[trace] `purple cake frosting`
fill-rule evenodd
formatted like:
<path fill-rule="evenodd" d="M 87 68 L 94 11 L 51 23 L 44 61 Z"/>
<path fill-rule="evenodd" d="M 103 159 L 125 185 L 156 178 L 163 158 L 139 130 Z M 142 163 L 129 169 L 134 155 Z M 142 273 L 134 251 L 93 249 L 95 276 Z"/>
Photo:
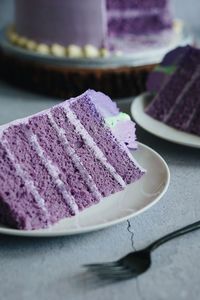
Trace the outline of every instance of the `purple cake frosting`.
<path fill-rule="evenodd" d="M 105 39 L 106 31 L 105 17 L 104 0 L 86 0 L 82 1 L 78 0 L 41 0 L 37 1 L 33 0 L 16 0 L 15 5 L 15 21 L 16 31 L 21 35 L 41 43 L 50 44 L 57 43 L 65 46 L 72 44 L 83 46 L 87 44 L 92 44 L 99 47 L 103 45 Z"/>
<path fill-rule="evenodd" d="M 156 96 L 147 108 L 146 112 L 154 118 L 180 130 L 195 134 L 200 136 L 200 62 L 200 50 L 189 46 L 178 48 L 168 54 L 164 59 L 161 65 L 165 68 L 169 68 L 169 66 L 175 66 L 174 70 L 169 74 L 165 74 L 162 78 L 157 74 L 150 75 L 150 78 L 148 84 L 149 90 L 153 90 L 157 92 Z M 158 81 L 156 85 L 153 81 L 157 79 Z M 159 74 L 163 74 L 161 70 Z"/>
<path fill-rule="evenodd" d="M 88 92 L 93 102 L 98 109 L 102 116 L 105 118 L 112 116 L 117 116 L 119 113 L 120 112 L 118 107 L 117 106 L 116 102 L 113 102 L 109 97 L 104 94 L 100 92 L 96 92 L 93 90 L 89 90 Z"/>
<path fill-rule="evenodd" d="M 89 90 L 88 93 L 90 94 L 91 98 L 97 109 L 103 117 L 111 127 L 111 129 L 114 135 L 130 149 L 137 149 L 137 144 L 135 130 L 135 123 L 133 123 L 128 115 L 125 114 L 124 113 L 122 117 L 116 103 L 112 101 L 109 97 L 100 92 L 96 92 L 92 90 Z"/>
<path fill-rule="evenodd" d="M 133 158 L 126 146 L 126 140 L 131 137 L 135 140 L 135 135 L 128 131 L 123 136 L 115 135 L 105 121 L 105 116 L 117 116 L 119 112 L 115 104 L 105 95 L 90 90 L 78 97 L 66 101 L 52 108 L 27 118 L 15 121 L 0 127 L 0 182 L 1 186 L 0 197 L 0 222 L 15 228 L 29 230 L 45 228 L 64 218 L 70 217 L 98 202 L 104 197 L 121 190 L 128 184 L 132 183 L 139 179 L 145 172 Z M 104 104 L 105 110 L 99 105 L 100 101 Z M 128 128 L 124 127 L 124 132 Z"/>
<path fill-rule="evenodd" d="M 89 90 L 88 93 L 90 94 L 92 101 L 95 105 L 97 109 L 101 114 L 107 123 L 110 123 L 113 134 L 130 149 L 137 149 L 137 144 L 135 130 L 135 123 L 133 123 L 128 115 L 125 114 L 124 113 L 122 117 L 116 103 L 112 101 L 109 97 L 100 92 L 96 92 L 92 90 Z"/>
<path fill-rule="evenodd" d="M 87 44 L 91 44 L 97 47 L 102 47 L 109 46 L 110 36 L 137 35 L 143 34 L 158 33 L 166 29 L 172 28 L 172 17 L 169 8 L 169 0 L 117 0 L 86 0 L 82 1 L 76 0 L 37 0 L 15 0 L 15 29 L 18 34 L 39 43 L 44 43 L 48 45 L 55 44 L 66 46 L 73 44 L 83 47 Z"/>

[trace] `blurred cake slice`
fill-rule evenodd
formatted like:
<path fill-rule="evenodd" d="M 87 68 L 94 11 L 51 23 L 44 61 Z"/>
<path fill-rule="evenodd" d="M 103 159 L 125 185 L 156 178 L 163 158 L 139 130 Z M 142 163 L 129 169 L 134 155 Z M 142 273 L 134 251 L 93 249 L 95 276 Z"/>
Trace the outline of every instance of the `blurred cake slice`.
<path fill-rule="evenodd" d="M 188 132 L 200 135 L 200 50 L 190 46 L 186 46 L 175 50 L 168 54 L 161 65 L 161 68 L 158 67 L 156 71 L 151 74 L 147 83 L 148 89 L 157 93 L 153 100 L 147 108 L 146 111 L 150 116 L 175 128 Z M 171 72 L 167 73 L 166 69 L 171 70 Z"/>

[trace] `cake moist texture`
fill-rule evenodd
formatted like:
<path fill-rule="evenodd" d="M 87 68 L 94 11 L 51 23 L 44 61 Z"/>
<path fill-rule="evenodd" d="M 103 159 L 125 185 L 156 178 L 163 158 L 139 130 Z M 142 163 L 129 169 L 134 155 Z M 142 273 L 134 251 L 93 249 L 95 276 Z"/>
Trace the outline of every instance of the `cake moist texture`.
<path fill-rule="evenodd" d="M 154 118 L 182 131 L 195 134 L 200 136 L 200 50 L 190 46 L 180 47 L 167 54 L 160 67 L 150 75 L 147 85 L 148 89 L 149 90 L 157 93 L 153 100 L 147 108 L 146 112 Z"/>
<path fill-rule="evenodd" d="M 133 158 L 128 148 L 137 149 L 135 138 L 135 125 L 128 117 L 121 115 L 115 103 L 102 93 L 89 90 L 80 96 L 66 101 L 50 109 L 29 117 L 9 123 L 0 127 L 0 222 L 15 228 L 29 230 L 45 228 L 64 218 L 74 216 L 84 209 L 99 202 L 102 198 L 124 189 L 126 185 L 134 182 L 139 179 L 145 172 Z"/>

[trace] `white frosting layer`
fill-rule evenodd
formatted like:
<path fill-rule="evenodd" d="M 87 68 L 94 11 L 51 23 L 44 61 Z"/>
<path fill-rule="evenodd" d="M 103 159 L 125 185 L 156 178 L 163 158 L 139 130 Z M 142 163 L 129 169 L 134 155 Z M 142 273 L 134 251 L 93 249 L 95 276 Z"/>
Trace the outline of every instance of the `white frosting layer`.
<path fill-rule="evenodd" d="M 76 167 L 79 171 L 82 176 L 83 179 L 94 196 L 99 202 L 102 197 L 94 181 L 87 170 L 83 165 L 80 158 L 79 157 L 76 153 L 75 151 L 70 145 L 65 132 L 64 129 L 60 128 L 54 120 L 52 115 L 50 111 L 48 114 L 49 121 L 50 119 L 51 124 L 56 131 L 68 155 L 69 155 L 73 162 Z"/>
<path fill-rule="evenodd" d="M 42 162 L 45 166 L 49 173 L 53 179 L 56 185 L 61 193 L 63 197 L 63 198 L 67 204 L 73 211 L 76 215 L 78 212 L 78 207 L 73 196 L 66 190 L 64 182 L 59 178 L 60 171 L 59 170 L 57 166 L 52 162 L 50 158 L 47 157 L 39 143 L 36 135 L 32 134 L 30 137 L 30 142 L 31 140 L 32 145 L 40 158 Z"/>
<path fill-rule="evenodd" d="M 133 18 L 149 16 L 160 15 L 163 11 L 163 9 L 154 8 L 146 10 L 148 9 L 143 10 L 133 9 L 121 10 L 113 9 L 108 11 L 107 14 L 108 18 Z"/>
<path fill-rule="evenodd" d="M 65 103 L 68 105 L 63 106 L 65 114 L 70 121 L 75 127 L 76 132 L 81 135 L 81 136 L 87 145 L 92 149 L 94 154 L 99 161 L 103 164 L 110 173 L 115 180 L 123 187 L 127 186 L 126 185 L 123 179 L 117 172 L 113 166 L 108 162 L 105 156 L 101 150 L 94 141 L 93 139 L 81 123 L 78 119 L 75 114 L 70 108 L 68 103 Z"/>
<path fill-rule="evenodd" d="M 49 215 L 45 205 L 45 200 L 41 197 L 34 184 L 32 180 L 27 172 L 23 170 L 19 163 L 17 163 L 15 157 L 11 151 L 10 150 L 8 142 L 4 140 L 5 141 L 1 141 L 1 143 L 5 150 L 8 156 L 8 157 L 14 166 L 15 166 L 17 175 L 21 178 L 25 185 L 28 192 L 33 195 L 34 198 L 38 205 L 45 213 L 48 222 L 49 218 Z"/>
<path fill-rule="evenodd" d="M 132 162 L 136 165 L 135 166 L 142 170 L 142 172 L 146 172 L 146 170 L 140 166 L 138 162 L 136 161 L 131 153 L 125 144 L 119 140 L 115 134 L 113 134 L 115 138 L 118 143 L 118 144 L 122 151 L 124 151 Z M 105 122 L 104 127 L 105 131 L 107 129 L 111 130 L 111 129 Z M 99 110 L 97 106 L 95 106 L 96 109 L 100 116 L 101 115 L 102 115 Z M 91 98 L 89 99 L 95 104 L 92 100 Z"/>

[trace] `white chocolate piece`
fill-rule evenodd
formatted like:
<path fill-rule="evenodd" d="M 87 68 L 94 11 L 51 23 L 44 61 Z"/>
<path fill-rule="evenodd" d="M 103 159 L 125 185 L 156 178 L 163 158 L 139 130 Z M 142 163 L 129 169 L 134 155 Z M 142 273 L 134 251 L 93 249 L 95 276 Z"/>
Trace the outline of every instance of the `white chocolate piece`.
<path fill-rule="evenodd" d="M 66 56 L 66 51 L 65 47 L 62 46 L 58 44 L 53 44 L 51 47 L 51 53 L 55 56 L 59 57 L 63 57 Z"/>
<path fill-rule="evenodd" d="M 94 58 L 99 57 L 99 53 L 100 54 L 98 49 L 92 45 L 88 45 L 90 44 L 86 45 L 85 45 L 83 49 L 84 53 L 84 56 L 88 58 Z"/>
<path fill-rule="evenodd" d="M 69 45 L 67 48 L 67 53 L 68 57 L 73 58 L 78 58 L 83 57 L 83 53 L 81 47 L 80 47 L 76 45 Z"/>
<path fill-rule="evenodd" d="M 11 42 L 15 44 L 16 44 L 18 39 L 18 35 L 14 32 L 10 31 L 8 31 L 8 37 Z"/>
<path fill-rule="evenodd" d="M 28 50 L 35 51 L 37 47 L 37 43 L 32 40 L 28 40 L 25 46 Z"/>
<path fill-rule="evenodd" d="M 110 55 L 110 53 L 108 49 L 104 48 L 103 48 L 99 50 L 100 56 L 103 57 L 109 57 Z"/>
<path fill-rule="evenodd" d="M 36 52 L 40 53 L 41 54 L 49 54 L 50 52 L 50 47 L 48 45 L 44 44 L 40 43 L 42 44 L 38 44 L 36 48 Z"/>
<path fill-rule="evenodd" d="M 21 47 L 25 47 L 28 41 L 28 39 L 24 37 L 20 36 L 22 37 L 18 37 L 17 41 L 16 39 L 16 44 Z"/>

